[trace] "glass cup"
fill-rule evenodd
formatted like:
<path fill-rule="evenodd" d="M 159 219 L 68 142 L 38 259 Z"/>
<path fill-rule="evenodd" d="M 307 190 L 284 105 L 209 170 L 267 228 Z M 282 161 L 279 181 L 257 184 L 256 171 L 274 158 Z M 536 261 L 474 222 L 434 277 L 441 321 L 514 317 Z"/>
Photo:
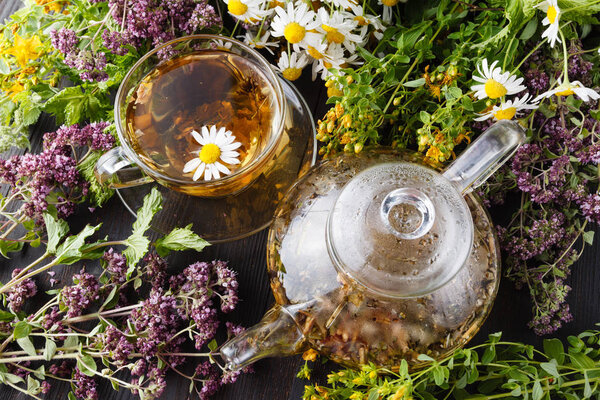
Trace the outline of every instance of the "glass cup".
<path fill-rule="evenodd" d="M 116 126 L 120 146 L 109 151 L 100 158 L 96 166 L 95 173 L 100 183 L 106 183 L 113 188 L 125 188 L 155 181 L 168 188 L 190 195 L 211 198 L 228 196 L 240 192 L 251 184 L 268 168 L 272 167 L 274 157 L 280 144 L 289 110 L 281 83 L 268 62 L 255 50 L 234 39 L 213 35 L 194 35 L 176 39 L 157 47 L 142 57 L 126 75 L 117 92 L 114 109 Z M 222 176 L 218 179 L 193 181 L 184 177 L 175 177 L 161 172 L 136 150 L 130 138 L 135 134 L 132 122 L 127 120 L 128 107 L 141 82 L 153 71 L 165 63 L 190 54 L 197 54 L 206 50 L 228 52 L 242 56 L 253 74 L 259 75 L 269 86 L 269 97 L 272 102 L 270 109 L 272 117 L 269 132 L 261 132 L 265 136 L 262 147 L 252 160 L 229 175 Z M 190 85 L 198 85 L 198 90 L 202 90 L 201 82 L 190 82 Z M 194 129 L 200 133 L 201 125 Z"/>

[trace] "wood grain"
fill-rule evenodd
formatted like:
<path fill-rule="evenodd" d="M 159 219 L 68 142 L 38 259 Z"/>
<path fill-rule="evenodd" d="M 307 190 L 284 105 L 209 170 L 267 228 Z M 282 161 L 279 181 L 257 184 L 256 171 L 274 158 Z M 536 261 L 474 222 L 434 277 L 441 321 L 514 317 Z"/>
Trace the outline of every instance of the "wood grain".
<path fill-rule="evenodd" d="M 230 315 L 232 321 L 248 326 L 255 324 L 273 302 L 266 275 L 265 260 L 266 230 L 244 240 L 209 247 L 201 255 L 189 252 L 175 255 L 169 259 L 172 270 L 177 272 L 196 260 L 227 259 L 239 275 L 241 302 L 235 312 Z M 255 373 L 243 376 L 235 384 L 224 387 L 213 399 L 220 400 L 299 400 L 307 382 L 294 377 L 302 360 L 297 356 L 280 359 L 269 359 L 258 362 L 255 366 Z M 568 335 L 592 328 L 600 318 L 600 268 L 600 248 L 598 239 L 595 245 L 587 250 L 574 268 L 571 282 L 573 289 L 570 295 L 570 303 L 575 320 L 559 331 L 558 336 L 564 338 Z M 488 333 L 503 331 L 506 339 L 525 341 L 539 345 L 542 341 L 525 326 L 530 317 L 530 307 L 527 293 L 514 290 L 511 283 L 504 279 L 490 317 L 473 341 L 478 342 L 484 341 Z M 75 231 L 87 223 L 103 223 L 99 236 L 107 235 L 112 238 L 123 238 L 128 236 L 133 219 L 116 197 L 104 207 L 91 214 L 83 207 L 69 222 Z M 320 118 L 327 108 L 322 84 L 311 82 L 306 73 L 296 85 L 306 97 L 316 119 Z M 40 252 L 36 249 L 27 249 L 8 260 L 0 259 L 0 282 L 8 280 L 12 269 L 36 258 Z M 187 399 L 187 381 L 171 374 L 164 399 Z M 41 134 L 54 129 L 52 118 L 44 117 L 32 130 L 33 150 L 39 149 Z M 99 386 L 99 399 L 128 400 L 136 397 L 125 391 L 115 392 L 108 383 Z M 0 22 L 20 7 L 19 0 L 0 0 Z M 63 283 L 70 282 L 70 276 L 84 265 L 57 267 L 57 278 Z M 65 399 L 69 389 L 66 383 L 55 383 L 47 399 Z M 0 392 L 0 400 L 15 400 L 27 397 L 2 385 Z M 315 378 L 321 380 L 336 366 L 330 363 L 315 367 Z M 98 264 L 90 263 L 85 266 L 88 271 L 98 272 Z M 41 277 L 40 284 L 48 286 L 47 278 Z"/>

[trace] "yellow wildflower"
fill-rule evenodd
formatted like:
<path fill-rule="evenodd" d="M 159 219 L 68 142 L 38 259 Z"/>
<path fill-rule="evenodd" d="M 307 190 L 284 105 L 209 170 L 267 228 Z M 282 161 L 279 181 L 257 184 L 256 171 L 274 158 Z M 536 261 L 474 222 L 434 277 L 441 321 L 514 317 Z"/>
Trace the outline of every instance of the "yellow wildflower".
<path fill-rule="evenodd" d="M 17 62 L 22 68 L 31 60 L 37 59 L 41 55 L 43 51 L 37 49 L 42 46 L 42 43 L 38 36 L 35 35 L 27 39 L 23 38 L 17 34 L 15 34 L 13 46 L 5 50 L 4 53 L 9 54 L 15 56 Z"/>
<path fill-rule="evenodd" d="M 24 86 L 20 81 L 16 81 L 13 85 L 6 90 L 10 98 L 13 99 L 16 94 L 21 92 L 24 90 Z"/>
<path fill-rule="evenodd" d="M 53 11 L 56 13 L 60 13 L 63 9 L 63 7 L 69 4 L 67 1 L 55 0 L 35 0 L 36 5 L 44 5 L 44 12 L 47 13 Z"/>
<path fill-rule="evenodd" d="M 306 361 L 315 361 L 318 355 L 318 353 L 313 349 L 309 349 L 303 353 L 302 358 Z"/>

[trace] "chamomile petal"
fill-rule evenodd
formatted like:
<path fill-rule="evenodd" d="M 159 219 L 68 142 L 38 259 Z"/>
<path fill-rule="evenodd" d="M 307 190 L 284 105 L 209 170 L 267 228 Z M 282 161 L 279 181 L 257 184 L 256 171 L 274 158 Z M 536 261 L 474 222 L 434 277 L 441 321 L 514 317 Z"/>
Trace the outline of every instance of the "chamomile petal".
<path fill-rule="evenodd" d="M 544 0 L 535 7 L 542 10 L 546 15 L 542 22 L 542 26 L 549 26 L 542 34 L 542 38 L 548 38 L 549 43 L 550 47 L 554 47 L 556 42 L 561 43 L 561 39 L 559 37 L 559 21 L 561 13 L 560 7 L 558 5 L 556 0 Z"/>
<path fill-rule="evenodd" d="M 500 67 L 496 67 L 497 61 L 488 66 L 488 62 L 485 58 L 481 64 L 477 66 L 477 71 L 481 76 L 474 76 L 473 79 L 481 84 L 472 85 L 471 90 L 475 91 L 475 96 L 479 99 L 483 99 L 487 98 L 496 99 L 509 95 L 518 93 L 526 89 L 522 83 L 524 78 L 519 78 L 507 72 L 503 73 Z"/>
<path fill-rule="evenodd" d="M 222 127 L 219 130 L 215 125 L 208 127 L 204 126 L 201 130 L 202 134 L 198 134 L 195 130 L 191 132 L 193 138 L 202 146 L 197 156 L 187 162 L 183 168 L 183 173 L 189 173 L 194 171 L 192 179 L 197 182 L 203 175 L 206 182 L 212 179 L 220 179 L 221 173 L 228 175 L 233 172 L 222 163 L 230 165 L 236 165 L 242 163 L 239 159 L 240 153 L 234 150 L 242 146 L 241 142 L 236 142 L 233 133 Z"/>

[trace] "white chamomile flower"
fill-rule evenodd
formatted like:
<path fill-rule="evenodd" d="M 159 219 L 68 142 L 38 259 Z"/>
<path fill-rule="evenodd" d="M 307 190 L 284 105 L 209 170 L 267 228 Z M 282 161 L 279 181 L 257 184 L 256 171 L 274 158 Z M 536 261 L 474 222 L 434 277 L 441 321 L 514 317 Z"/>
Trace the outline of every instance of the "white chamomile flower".
<path fill-rule="evenodd" d="M 221 40 L 223 39 L 214 39 L 211 41 L 211 45 L 215 50 L 230 51 L 232 47 L 232 42 Z"/>
<path fill-rule="evenodd" d="M 494 118 L 494 120 L 502 120 L 504 119 L 509 120 L 515 117 L 518 112 L 522 110 L 538 109 L 538 105 L 534 102 L 529 103 L 530 96 L 527 92 L 523 97 L 503 102 L 500 106 L 494 105 L 493 109 L 483 114 L 474 120 L 477 121 L 482 121 L 490 118 Z"/>
<path fill-rule="evenodd" d="M 507 72 L 503 73 L 500 67 L 495 68 L 498 61 L 494 61 L 488 68 L 488 63 L 487 59 L 483 59 L 482 65 L 478 65 L 477 68 L 478 73 L 483 76 L 473 76 L 473 80 L 481 83 L 472 86 L 471 90 L 476 91 L 475 96 L 479 99 L 484 99 L 488 97 L 492 99 L 497 99 L 507 95 L 519 93 L 527 88 L 521 84 L 524 80 L 523 78 L 519 78 Z"/>
<path fill-rule="evenodd" d="M 578 81 L 568 82 L 562 83 L 559 77 L 557 83 L 559 85 L 555 88 L 543 93 L 536 97 L 535 101 L 545 98 L 551 97 L 552 95 L 561 96 L 577 95 L 581 99 L 586 102 L 590 100 L 596 100 L 600 98 L 600 94 L 598 94 L 595 90 L 585 87 L 582 83 Z"/>
<path fill-rule="evenodd" d="M 368 31 L 370 24 L 374 29 L 373 34 L 379 41 L 383 36 L 383 31 L 385 31 L 385 27 L 378 16 L 367 14 L 365 14 L 364 9 L 361 5 L 351 6 L 352 13 L 350 14 L 353 19 L 358 22 L 358 28 L 360 31 L 360 35 L 364 37 Z"/>
<path fill-rule="evenodd" d="M 223 0 L 227 5 L 228 11 L 233 17 L 243 22 L 248 23 L 253 23 L 257 21 L 262 19 L 265 15 L 265 11 L 262 10 L 263 0 Z"/>
<path fill-rule="evenodd" d="M 194 171 L 193 180 L 196 181 L 204 175 L 204 180 L 219 179 L 222 173 L 226 175 L 231 174 L 231 170 L 223 164 L 235 165 L 240 164 L 239 157 L 240 153 L 236 151 L 243 144 L 235 141 L 236 137 L 232 133 L 224 128 L 217 129 L 214 125 L 209 127 L 203 126 L 200 134 L 194 130 L 190 133 L 196 142 L 202 145 L 197 157 L 193 158 L 184 165 L 183 172 L 188 173 Z"/>
<path fill-rule="evenodd" d="M 286 52 L 283 52 L 280 57 L 278 62 L 277 67 L 282 73 L 286 80 L 293 81 L 299 78 L 302 72 L 302 69 L 307 65 L 309 61 L 307 56 L 304 52 L 300 53 L 292 52 L 291 55 Z"/>
<path fill-rule="evenodd" d="M 355 0 L 324 0 L 324 3 L 327 3 L 332 5 L 337 8 L 346 9 L 348 9 L 358 4 Z"/>
<path fill-rule="evenodd" d="M 547 37 L 551 48 L 555 46 L 555 42 L 562 43 L 558 36 L 559 28 L 560 9 L 557 4 L 557 0 L 547 0 L 542 2 L 534 7 L 539 8 L 546 13 L 546 17 L 542 21 L 543 26 L 549 26 L 542 34 L 542 39 Z"/>
<path fill-rule="evenodd" d="M 405 2 L 408 0 L 378 0 L 378 4 L 383 6 L 383 10 L 382 17 L 384 22 L 389 23 L 390 23 L 392 19 L 393 7 L 397 5 L 400 1 Z"/>
<path fill-rule="evenodd" d="M 274 54 L 270 47 L 278 48 L 279 44 L 275 42 L 269 40 L 271 33 L 268 31 L 261 36 L 255 35 L 251 32 L 247 31 L 243 37 L 240 37 L 244 43 L 254 48 L 259 49 L 263 49 L 267 50 L 270 54 Z"/>
<path fill-rule="evenodd" d="M 358 26 L 358 22 L 351 18 L 349 18 L 340 12 L 334 11 L 330 13 L 323 7 L 318 10 L 318 16 L 320 24 L 319 31 L 323 33 L 328 43 L 333 44 L 339 44 L 344 46 L 349 52 L 353 53 L 356 49 L 356 45 L 360 45 L 364 44 L 365 40 L 364 36 L 360 36 L 351 32 Z"/>
<path fill-rule="evenodd" d="M 326 81 L 333 74 L 328 70 L 332 68 L 338 70 L 346 67 L 352 64 L 357 64 L 358 55 L 354 54 L 349 57 L 345 57 L 345 52 L 342 46 L 338 44 L 330 44 L 324 52 L 317 52 L 313 47 L 314 52 L 308 51 L 311 56 L 315 59 L 312 66 L 312 81 L 316 79 L 317 74 L 321 73 L 322 80 Z M 343 76 L 343 70 L 338 72 Z M 314 57 L 313 54 L 317 55 L 321 58 Z"/>
<path fill-rule="evenodd" d="M 279 6 L 275 8 L 276 15 L 273 19 L 271 27 L 273 37 L 284 37 L 293 47 L 295 51 L 300 51 L 300 46 L 305 47 L 311 43 L 319 42 L 320 38 L 318 33 L 312 32 L 318 28 L 320 24 L 316 19 L 316 13 L 308 8 L 305 3 L 296 4 L 290 1 L 287 5 L 287 10 Z"/>

